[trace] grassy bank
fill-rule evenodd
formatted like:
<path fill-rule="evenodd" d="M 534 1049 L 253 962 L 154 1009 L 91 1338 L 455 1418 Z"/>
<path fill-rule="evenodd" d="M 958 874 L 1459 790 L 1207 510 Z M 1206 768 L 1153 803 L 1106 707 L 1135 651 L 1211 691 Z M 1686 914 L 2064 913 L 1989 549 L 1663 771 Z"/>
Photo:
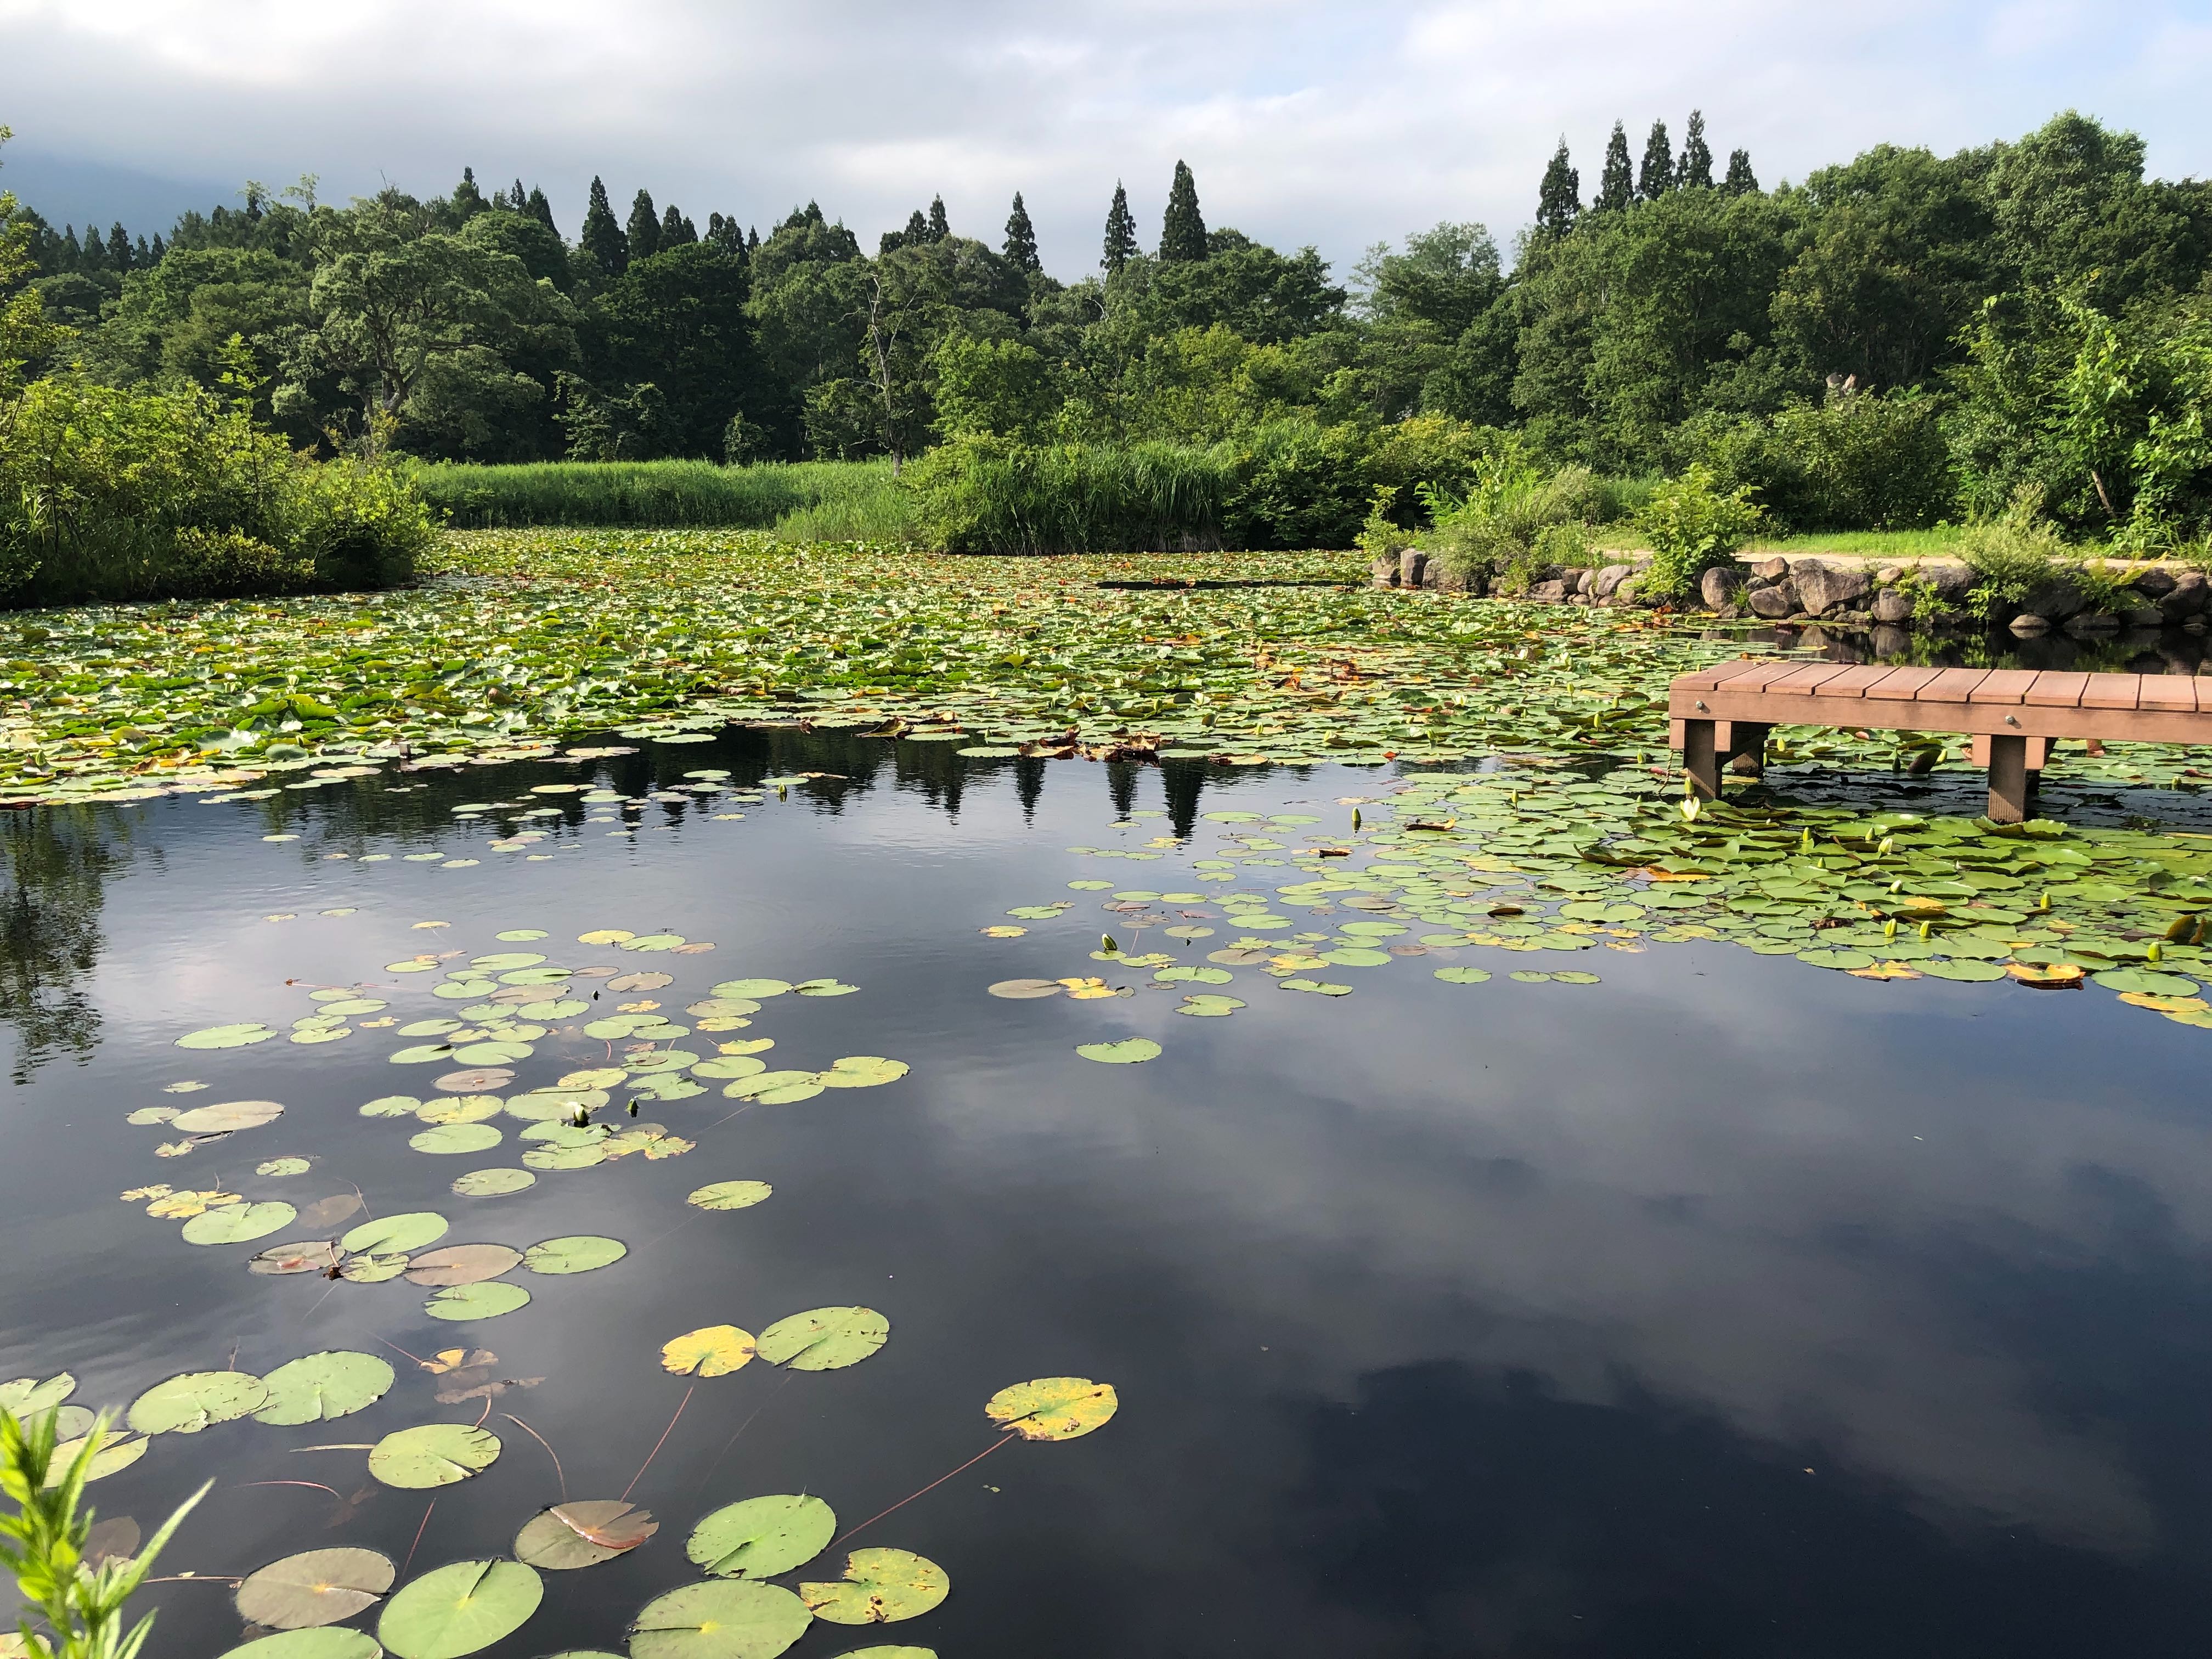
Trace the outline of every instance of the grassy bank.
<path fill-rule="evenodd" d="M 888 538 L 904 521 L 887 462 L 774 463 L 734 468 L 697 460 L 633 463 L 547 463 L 516 465 L 422 464 L 410 471 L 423 498 L 456 529 L 563 526 L 779 529 L 789 522 L 805 540 Z"/>

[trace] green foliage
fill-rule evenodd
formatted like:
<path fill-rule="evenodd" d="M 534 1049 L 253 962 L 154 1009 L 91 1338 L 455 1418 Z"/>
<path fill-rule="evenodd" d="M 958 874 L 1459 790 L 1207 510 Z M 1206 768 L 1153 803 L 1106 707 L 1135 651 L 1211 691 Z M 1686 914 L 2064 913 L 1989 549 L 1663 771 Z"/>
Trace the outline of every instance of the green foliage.
<path fill-rule="evenodd" d="M 252 423 L 246 398 L 228 403 L 194 386 L 158 392 L 100 386 L 74 374 L 39 380 L 0 406 L 0 602 L 14 605 L 383 587 L 406 581 L 433 534 L 424 505 L 399 476 L 367 462 L 313 463 Z"/>
<path fill-rule="evenodd" d="M 918 519 L 927 544 L 950 552 L 1021 554 L 1170 550 L 1218 546 L 1230 478 L 1224 459 L 1206 451 L 1165 444 L 1030 446 L 982 438 L 951 441 L 919 460 L 908 477 L 918 502 Z"/>
<path fill-rule="evenodd" d="M 406 476 L 432 511 L 459 528 L 501 528 L 557 525 L 708 526 L 767 529 L 795 513 L 881 493 L 890 486 L 889 468 L 880 463 L 774 463 L 726 467 L 697 460 L 630 463 L 545 463 L 500 466 L 437 464 L 412 465 Z"/>
<path fill-rule="evenodd" d="M 1757 528 L 1760 515 L 1749 485 L 1724 489 L 1711 468 L 1694 463 L 1676 477 L 1660 483 L 1637 515 L 1636 523 L 1650 544 L 1654 557 L 1638 581 L 1639 592 L 1657 599 L 1678 598 L 1688 592 L 1705 569 L 1729 562 Z"/>
<path fill-rule="evenodd" d="M 1686 422 L 1677 442 L 1683 454 L 1709 466 L 1723 486 L 1749 485 L 1757 491 L 1769 522 L 1782 529 L 1890 529 L 1927 526 L 1954 511 L 1956 489 L 1936 400 L 1910 392 L 1881 396 L 1844 384 L 1832 386 L 1822 404 L 1794 403 L 1767 417 L 1708 415 Z"/>
<path fill-rule="evenodd" d="M 2016 606 L 2039 589 L 2051 585 L 2057 578 L 2057 562 L 2067 551 L 2060 530 L 2044 515 L 2041 493 L 2033 485 L 2022 485 L 2002 512 L 1970 521 L 1959 541 L 1957 551 L 1979 579 L 1968 599 L 1975 611 L 1987 617 L 2003 605 Z"/>
<path fill-rule="evenodd" d="M 215 1483 L 210 1481 L 168 1517 L 131 1559 L 112 1558 L 89 1565 L 85 1552 L 95 1513 L 82 1500 L 94 1457 L 108 1437 L 109 1418 L 103 1413 L 65 1468 L 55 1467 L 58 1414 L 52 1410 L 37 1415 L 28 1429 L 10 1413 L 0 1408 L 0 1492 L 16 1505 L 15 1514 L 0 1516 L 0 1565 L 15 1576 L 27 1607 L 44 1620 L 43 1631 L 27 1616 L 20 1624 L 21 1639 L 31 1653 L 61 1659 L 133 1659 L 144 1646 L 155 1621 L 153 1613 L 126 1627 L 125 1607 L 183 1520 Z"/>
<path fill-rule="evenodd" d="M 1471 483 L 1463 496 L 1429 484 L 1419 490 L 1433 522 L 1418 543 L 1470 582 L 1502 575 L 1509 593 L 1524 592 L 1538 570 L 1551 563 L 1583 562 L 1590 554 L 1586 526 L 1601 504 L 1596 481 L 1588 469 L 1575 465 L 1547 473 L 1516 445 L 1509 444 L 1476 459 Z"/>
<path fill-rule="evenodd" d="M 1208 257 L 1208 240 L 1191 170 L 1184 161 L 1177 160 L 1164 216 L 1158 258 L 1163 262 L 1201 262 Z"/>

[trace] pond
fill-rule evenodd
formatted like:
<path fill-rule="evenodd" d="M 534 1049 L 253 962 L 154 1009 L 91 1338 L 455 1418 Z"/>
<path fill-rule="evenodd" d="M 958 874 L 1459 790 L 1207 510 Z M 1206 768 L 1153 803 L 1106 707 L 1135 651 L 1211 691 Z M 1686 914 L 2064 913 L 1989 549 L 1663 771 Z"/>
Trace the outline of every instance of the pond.
<path fill-rule="evenodd" d="M 2203 799 L 2161 775 L 2053 782 L 2071 833 L 1977 830 L 1972 777 L 1781 767 L 1747 799 L 1685 823 L 1669 778 L 1625 757 L 1314 766 L 1049 763 L 845 734 L 734 729 L 580 740 L 564 755 L 450 769 L 273 773 L 260 787 L 11 813 L 6 1017 L 15 1042 L 2 1376 L 73 1379 L 72 1406 L 137 1405 L 144 1450 L 89 1489 L 103 1516 L 150 1528 L 204 1480 L 216 1485 L 161 1561 L 155 1653 L 221 1655 L 247 1634 L 231 1582 L 306 1550 L 376 1551 L 397 1571 L 397 1598 L 256 1586 L 256 1607 L 447 1653 L 529 1616 L 485 1653 L 622 1652 L 641 1608 L 723 1566 L 755 1625 L 649 1619 L 641 1656 L 929 1650 L 952 1659 L 1186 1654 L 1665 1656 L 2193 1653 L 2212 1614 L 2203 1554 L 2212 1537 L 2212 1136 L 2188 904 Z M 505 1567 L 476 1627 L 414 1583 L 448 1563 L 513 1557 L 526 1524 L 535 1589 Z M 865 1549 L 884 1577 L 880 1628 L 844 1563 Z M 265 1655 L 350 1659 L 368 1639 L 332 1635 Z M 2017 981 L 2073 963 L 2100 985 L 2055 993 Z"/>

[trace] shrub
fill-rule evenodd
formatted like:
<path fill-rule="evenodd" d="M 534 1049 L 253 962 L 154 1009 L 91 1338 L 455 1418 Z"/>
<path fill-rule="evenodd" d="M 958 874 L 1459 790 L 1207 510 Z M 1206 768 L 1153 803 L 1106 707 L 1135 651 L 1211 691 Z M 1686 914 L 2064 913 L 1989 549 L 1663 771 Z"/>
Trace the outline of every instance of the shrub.
<path fill-rule="evenodd" d="M 1585 466 L 1568 466 L 1547 476 L 1513 447 L 1479 462 L 1474 483 L 1462 500 L 1431 487 L 1424 492 L 1434 525 L 1420 543 L 1456 574 L 1472 583 L 1486 576 L 1504 575 L 1508 592 L 1524 592 L 1538 570 L 1552 563 L 1583 562 L 1589 556 L 1586 525 L 1602 507 L 1602 493 L 1594 475 Z"/>
<path fill-rule="evenodd" d="M 1368 444 L 1363 430 L 1348 425 L 1324 426 L 1302 419 L 1267 422 L 1215 448 L 1208 456 L 1224 478 L 1220 524 L 1226 545 L 1255 549 L 1343 548 L 1354 544 L 1371 498 L 1366 471 Z"/>
<path fill-rule="evenodd" d="M 907 470 L 906 483 L 914 491 L 918 526 L 927 544 L 950 552 L 1020 554 L 1194 550 L 1220 547 L 1223 505 L 1231 485 L 1227 455 L 1171 444 L 1031 446 L 982 437 L 951 441 L 926 454 Z"/>
<path fill-rule="evenodd" d="M 425 506 L 403 477 L 383 467 L 352 461 L 322 465 L 289 452 L 280 439 L 253 426 L 244 399 L 229 403 L 195 386 L 155 392 L 97 386 L 71 374 L 36 381 L 0 408 L 0 605 L 49 604 L 388 586 L 406 580 L 434 534 Z"/>
<path fill-rule="evenodd" d="M 2039 485 L 2020 485 L 2002 512 L 1970 521 L 1959 542 L 1958 553 L 1980 580 L 1968 595 L 1970 605 L 1985 617 L 2004 605 L 2018 606 L 2033 593 L 2058 580 L 2057 562 L 2066 550 L 2058 529 L 2043 513 L 2045 495 Z"/>
<path fill-rule="evenodd" d="M 1954 512 L 1957 496 L 1950 453 L 1934 401 L 1910 392 L 1883 396 L 1859 390 L 1847 382 L 1831 386 L 1824 402 L 1786 407 L 1768 420 L 1718 415 L 1701 416 L 1680 428 L 1674 447 L 1686 460 L 1707 465 L 1724 489 L 1748 486 L 1756 491 L 1771 525 L 1784 531 L 1914 528 L 1931 524 Z"/>
<path fill-rule="evenodd" d="M 1679 477 L 1661 483 L 1637 516 L 1636 523 L 1650 544 L 1654 557 L 1638 581 L 1639 592 L 1652 598 L 1672 599 L 1686 593 L 1706 568 L 1729 562 L 1759 524 L 1760 510 L 1753 501 L 1750 485 L 1724 490 L 1711 468 L 1694 463 Z"/>

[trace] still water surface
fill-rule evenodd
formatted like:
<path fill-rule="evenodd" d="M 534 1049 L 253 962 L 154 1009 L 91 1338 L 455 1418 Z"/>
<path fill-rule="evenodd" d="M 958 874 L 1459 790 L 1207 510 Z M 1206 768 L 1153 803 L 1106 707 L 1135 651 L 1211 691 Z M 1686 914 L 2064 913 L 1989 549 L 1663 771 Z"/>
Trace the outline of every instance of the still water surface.
<path fill-rule="evenodd" d="M 1179 1018 L 1168 992 L 1097 1001 L 994 1000 L 994 981 L 1093 974 L 1103 895 L 1067 883 L 1183 886 L 1192 852 L 1110 866 L 1067 847 L 1136 848 L 1190 821 L 1198 775 L 1088 765 L 964 762 L 938 749 L 751 734 L 593 763 L 477 769 L 397 793 L 379 776 L 257 802 L 168 802 L 12 819 L 8 1009 L 16 1042 L 9 1155 L 0 1167 L 0 1376 L 76 1374 L 80 1402 L 123 1404 L 165 1376 L 358 1348 L 395 1361 L 398 1385 L 357 1417 L 292 1429 L 241 1421 L 173 1436 L 92 1491 L 103 1513 L 153 1522 L 204 1479 L 217 1483 L 161 1569 L 228 1578 L 296 1550 L 356 1543 L 424 1568 L 496 1553 L 563 1487 L 514 1413 L 551 1443 L 571 1498 L 633 1497 L 663 1528 L 643 1548 L 548 1582 L 544 1606 L 495 1656 L 613 1650 L 646 1600 L 695 1577 L 683 1540 L 707 1510 L 761 1492 L 818 1493 L 849 1527 L 993 1445 L 981 1402 L 1006 1383 L 1065 1374 L 1115 1383 L 1120 1414 L 1079 1441 L 1006 1446 L 852 1540 L 919 1551 L 951 1575 L 941 1608 L 880 1632 L 817 1624 L 793 1651 L 811 1659 L 902 1641 L 957 1659 L 1161 1656 L 2193 1655 L 2212 1624 L 2212 1140 L 2202 1033 L 2094 1000 L 1994 985 L 1874 984 L 1714 943 L 1598 953 L 1601 985 L 1514 984 L 1500 951 L 1455 952 L 1498 970 L 1486 986 L 1440 984 L 1418 960 L 1361 974 L 1351 997 L 1292 995 L 1245 971 L 1223 988 L 1251 1005 L 1229 1018 Z M 310 1013 L 309 986 L 372 984 L 403 1020 L 453 1012 L 381 965 L 424 951 L 514 950 L 670 975 L 669 1015 L 729 977 L 842 978 L 856 995 L 770 1000 L 753 1022 L 785 1066 L 876 1054 L 910 1063 L 907 1079 L 738 1115 L 720 1092 L 643 1109 L 697 1150 L 545 1176 L 516 1196 L 455 1198 L 452 1178 L 520 1152 L 429 1158 L 359 1104 L 396 1091 L 428 1095 L 434 1068 L 390 1065 L 391 1032 L 200 1054 L 171 1046 L 189 1030 Z M 359 1187 L 375 1213 L 436 1209 L 457 1243 L 599 1232 L 631 1247 L 614 1267 L 530 1283 L 531 1305 L 480 1324 L 427 1318 L 420 1288 L 246 1273 L 255 1244 L 195 1249 L 119 1190 L 216 1182 L 300 1204 Z M 378 1486 L 357 1450 L 295 1451 L 477 1415 L 405 1358 L 461 1344 L 495 1350 L 500 1379 L 543 1378 L 488 1401 L 505 1451 L 483 1476 L 433 1494 Z M 835 1304 L 882 1310 L 892 1336 L 869 1361 L 821 1376 L 749 1368 L 702 1382 L 640 1477 L 689 1387 L 658 1364 L 670 1336 Z M 648 804 L 631 836 L 557 797 L 548 842 L 496 852 L 497 817 L 454 823 L 452 807 L 594 775 L 635 795 L 705 769 L 846 774 L 745 805 Z M 1339 797 L 1388 790 L 1374 769 L 1206 774 L 1204 805 L 1344 817 Z M 281 1121 L 164 1161 L 130 1110 L 257 1097 L 285 1103 Z M 161 1584 L 155 1654 L 216 1656 L 241 1637 L 221 1584 Z M 675 931 L 715 951 L 645 958 L 570 943 L 592 928 Z M 520 1090 L 605 1060 L 605 1043 L 556 1035 L 518 1066 Z M 691 1188 L 738 1177 L 773 1182 L 771 1200 L 728 1215 L 686 1208 Z M 1092 1065 L 1074 1046 L 1139 1035 L 1164 1049 L 1144 1065 Z M 1014 906 L 1075 902 L 1015 939 L 981 937 Z M 257 1178 L 259 1159 L 311 1157 L 307 1176 Z"/>

